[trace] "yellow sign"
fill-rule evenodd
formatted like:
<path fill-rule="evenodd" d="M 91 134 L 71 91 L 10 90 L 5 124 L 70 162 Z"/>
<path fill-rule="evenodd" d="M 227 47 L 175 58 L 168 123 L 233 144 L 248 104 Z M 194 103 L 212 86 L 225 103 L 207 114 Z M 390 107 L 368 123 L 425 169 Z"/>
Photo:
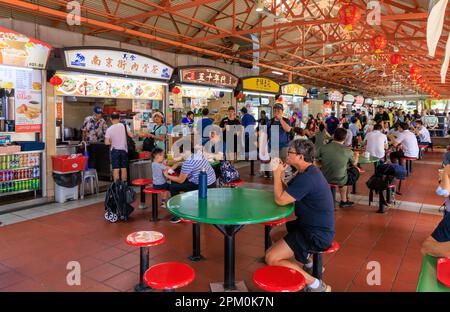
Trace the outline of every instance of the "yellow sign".
<path fill-rule="evenodd" d="M 298 84 L 287 84 L 282 86 L 282 94 L 296 96 L 306 96 L 307 94 L 307 89 L 302 86 Z"/>
<path fill-rule="evenodd" d="M 254 77 L 252 78 L 248 78 L 243 80 L 243 88 L 244 90 L 261 92 L 278 93 L 280 89 L 280 88 L 279 84 L 274 81 L 267 78 L 259 77 Z"/>

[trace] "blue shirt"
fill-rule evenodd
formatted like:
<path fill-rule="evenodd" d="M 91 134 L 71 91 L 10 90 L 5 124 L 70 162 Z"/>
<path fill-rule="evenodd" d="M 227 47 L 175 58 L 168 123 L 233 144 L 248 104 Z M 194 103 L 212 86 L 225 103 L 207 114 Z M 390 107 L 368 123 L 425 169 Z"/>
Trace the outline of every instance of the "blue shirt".
<path fill-rule="evenodd" d="M 198 185 L 199 181 L 199 175 L 203 168 L 207 169 L 206 170 L 207 176 L 207 184 L 209 185 L 213 184 L 216 180 L 216 178 L 214 170 L 202 153 L 197 153 L 191 155 L 183 164 L 181 170 L 181 174 L 188 174 L 188 181 Z"/>
<path fill-rule="evenodd" d="M 278 126 L 279 130 L 279 148 L 284 148 L 289 146 L 290 139 L 289 134 L 289 133 L 285 131 L 281 125 L 281 122 L 276 120 L 273 117 L 269 122 L 267 126 L 269 144 L 269 148 L 271 148 L 271 127 L 274 126 Z M 283 117 L 283 120 L 289 125 L 291 124 L 290 123 L 288 119 Z"/>
<path fill-rule="evenodd" d="M 194 122 L 194 121 L 189 119 L 186 117 L 184 117 L 181 122 L 183 124 L 189 124 L 187 125 L 192 126 Z"/>
<path fill-rule="evenodd" d="M 210 131 L 208 132 L 207 130 L 205 133 L 205 128 L 212 125 L 213 124 L 213 120 L 210 118 L 201 118 L 197 123 L 197 131 L 201 131 L 202 144 L 205 145 L 209 140 Z"/>
<path fill-rule="evenodd" d="M 334 133 L 337 128 L 339 124 L 339 120 L 335 117 L 331 116 L 327 118 L 325 122 L 327 126 L 327 130 L 329 133 L 330 134 L 334 134 Z"/>
<path fill-rule="evenodd" d="M 359 127 L 354 123 L 353 123 L 349 125 L 349 129 L 352 133 L 352 136 L 355 137 L 358 135 L 359 131 Z"/>
<path fill-rule="evenodd" d="M 302 173 L 297 174 L 288 184 L 286 192 L 296 200 L 295 205 L 295 214 L 297 217 L 297 222 L 302 231 L 306 232 L 319 240 L 320 245 L 325 246 L 322 248 L 328 248 L 331 244 L 334 238 L 334 218 L 334 204 L 332 194 L 328 183 L 320 170 L 316 167 L 311 165 Z"/>
<path fill-rule="evenodd" d="M 245 128 L 250 125 L 255 125 L 256 123 L 255 119 L 251 114 L 247 113 L 242 117 L 242 121 L 241 123 L 244 127 Z"/>
<path fill-rule="evenodd" d="M 164 164 L 160 163 L 152 162 L 152 171 L 153 185 L 162 185 L 166 183 L 167 181 L 163 173 L 164 170 L 166 166 Z"/>
<path fill-rule="evenodd" d="M 437 241 L 442 243 L 450 241 L 450 213 L 447 213 L 434 231 L 431 236 Z"/>

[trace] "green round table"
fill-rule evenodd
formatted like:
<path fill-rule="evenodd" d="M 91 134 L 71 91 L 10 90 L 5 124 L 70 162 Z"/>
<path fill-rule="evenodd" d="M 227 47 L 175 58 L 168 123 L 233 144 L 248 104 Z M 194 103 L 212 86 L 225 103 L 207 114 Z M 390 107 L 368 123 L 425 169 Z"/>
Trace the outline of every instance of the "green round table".
<path fill-rule="evenodd" d="M 171 198 L 167 203 L 167 207 L 170 212 L 175 215 L 182 218 L 202 223 L 213 224 L 224 236 L 225 242 L 224 290 L 232 290 L 236 289 L 235 280 L 235 234 L 247 224 L 257 224 L 265 222 L 277 220 L 290 215 L 294 209 L 294 204 L 283 206 L 277 205 L 274 200 L 274 193 L 265 191 L 245 188 L 218 188 L 216 189 L 208 189 L 208 193 L 207 198 L 201 200 L 198 196 L 198 191 L 192 191 L 177 195 Z"/>

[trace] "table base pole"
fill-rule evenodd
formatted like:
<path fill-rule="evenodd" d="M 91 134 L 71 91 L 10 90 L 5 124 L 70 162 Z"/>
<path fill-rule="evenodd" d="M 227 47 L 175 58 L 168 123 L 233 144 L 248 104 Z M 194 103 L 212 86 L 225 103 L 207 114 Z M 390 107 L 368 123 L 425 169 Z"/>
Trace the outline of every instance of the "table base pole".
<path fill-rule="evenodd" d="M 225 289 L 224 284 L 223 282 L 210 283 L 210 288 L 211 292 L 249 292 L 249 291 L 244 281 L 239 281 L 235 282 L 235 289 Z"/>

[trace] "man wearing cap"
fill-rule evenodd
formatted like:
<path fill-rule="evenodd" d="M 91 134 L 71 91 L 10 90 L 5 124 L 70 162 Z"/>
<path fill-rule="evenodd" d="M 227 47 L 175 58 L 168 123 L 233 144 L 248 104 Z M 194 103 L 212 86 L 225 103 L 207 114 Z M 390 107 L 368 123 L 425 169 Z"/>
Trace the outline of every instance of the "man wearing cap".
<path fill-rule="evenodd" d="M 284 109 L 282 104 L 275 104 L 273 107 L 273 115 L 274 117 L 269 120 L 267 128 L 268 134 L 269 143 L 269 147 L 272 154 L 272 148 L 278 148 L 279 154 L 280 159 L 284 162 L 286 161 L 287 155 L 290 139 L 290 133 L 292 129 L 291 125 L 288 119 L 283 116 L 283 109 Z M 278 136 L 279 134 L 278 142 L 278 146 L 273 146 L 274 139 L 270 136 L 272 135 L 271 130 L 273 126 L 278 127 Z"/>
<path fill-rule="evenodd" d="M 101 106 L 95 106 L 93 110 L 94 114 L 85 118 L 82 128 L 83 136 L 83 140 L 90 143 L 100 143 L 104 141 L 107 127 L 106 122 L 103 118 L 102 115 L 103 112 Z"/>

